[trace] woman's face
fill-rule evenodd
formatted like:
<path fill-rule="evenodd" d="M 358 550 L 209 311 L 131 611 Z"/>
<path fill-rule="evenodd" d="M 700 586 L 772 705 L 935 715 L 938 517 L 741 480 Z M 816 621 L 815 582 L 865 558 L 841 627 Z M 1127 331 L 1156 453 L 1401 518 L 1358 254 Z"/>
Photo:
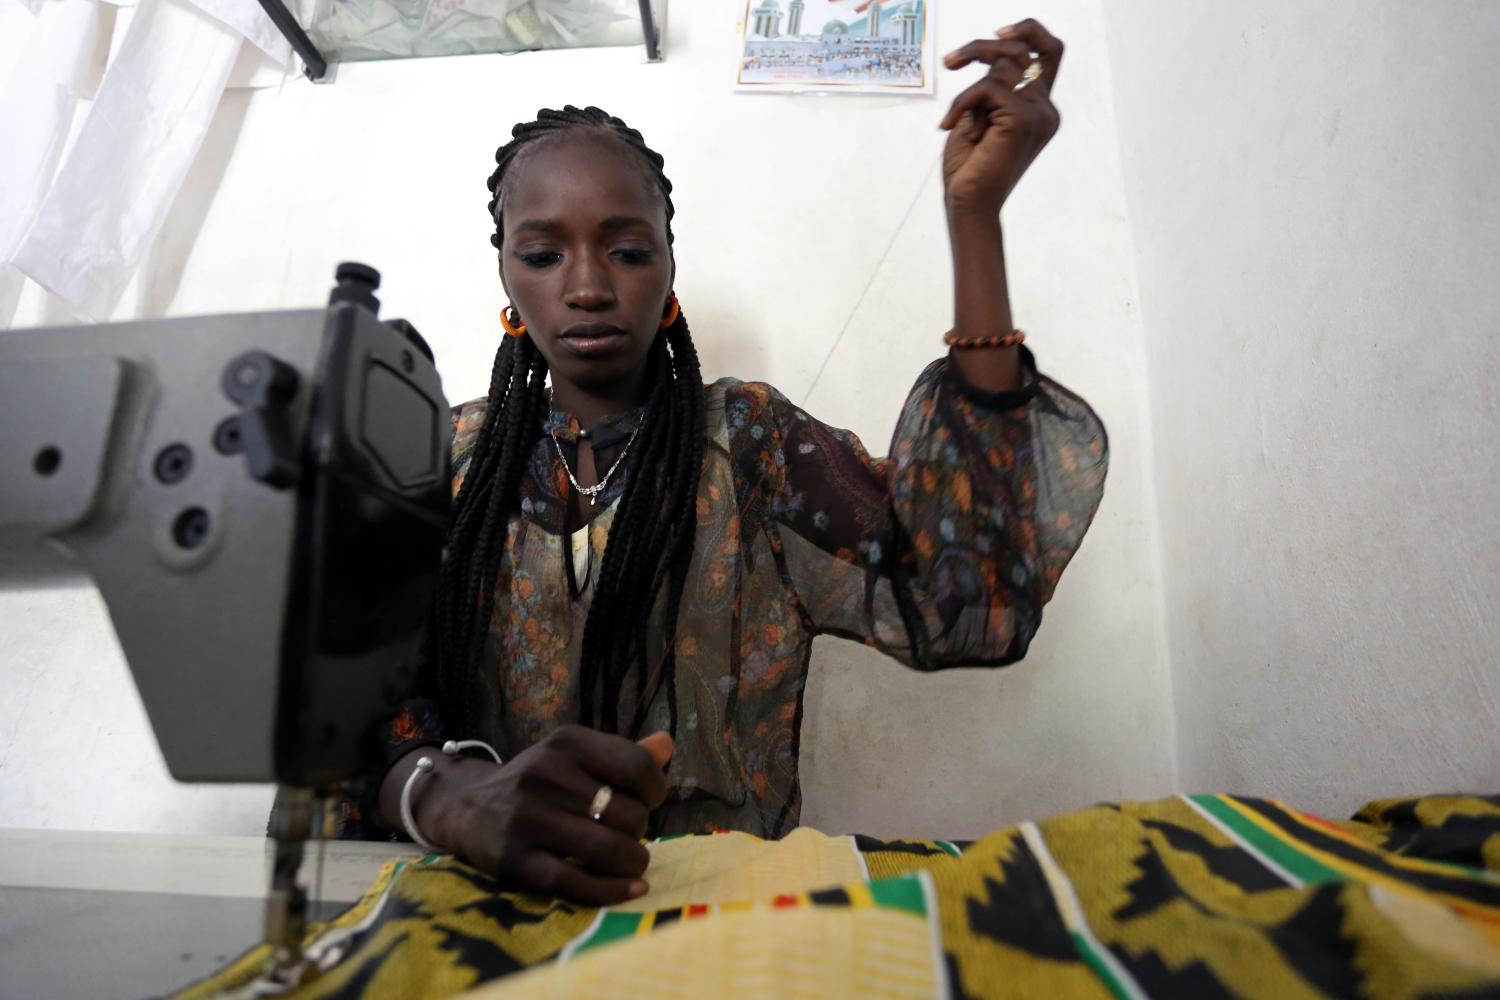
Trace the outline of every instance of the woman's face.
<path fill-rule="evenodd" d="M 656 337 L 675 273 L 667 240 L 664 199 L 633 152 L 611 137 L 576 133 L 557 136 L 524 153 L 507 174 L 499 205 L 503 219 L 500 278 L 536 346 L 546 360 L 555 385 L 566 383 L 591 394 L 639 393 L 643 380 L 645 359 Z"/>

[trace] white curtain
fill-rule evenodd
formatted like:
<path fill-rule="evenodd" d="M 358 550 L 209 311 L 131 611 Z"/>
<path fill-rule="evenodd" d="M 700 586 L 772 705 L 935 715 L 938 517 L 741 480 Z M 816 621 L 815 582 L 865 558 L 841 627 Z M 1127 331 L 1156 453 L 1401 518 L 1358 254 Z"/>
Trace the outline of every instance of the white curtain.
<path fill-rule="evenodd" d="M 20 0 L 37 8 L 33 34 L 0 100 L 0 141 L 12 152 L 0 159 L 0 326 L 10 326 L 25 277 L 37 282 L 82 320 L 108 319 L 158 232 L 201 145 L 227 83 L 255 65 L 239 58 L 244 48 L 254 47 L 255 62 L 283 68 L 289 61 L 288 48 L 255 0 L 140 0 L 109 57 L 115 12 L 99 0 Z M 70 146 L 76 108 L 93 98 Z M 263 72 L 250 74 L 258 84 L 268 79 Z"/>
<path fill-rule="evenodd" d="M 0 95 L 0 142 L 9 150 L 0 160 L 0 326 L 9 326 L 26 278 L 11 262 L 14 252 L 47 193 L 64 151 L 79 101 L 92 98 L 104 69 L 114 22 L 114 9 L 95 0 L 22 0 L 35 8 L 35 25 L 22 25 L 22 15 L 8 12 L 7 27 L 18 33 L 26 31 L 13 73 Z"/>

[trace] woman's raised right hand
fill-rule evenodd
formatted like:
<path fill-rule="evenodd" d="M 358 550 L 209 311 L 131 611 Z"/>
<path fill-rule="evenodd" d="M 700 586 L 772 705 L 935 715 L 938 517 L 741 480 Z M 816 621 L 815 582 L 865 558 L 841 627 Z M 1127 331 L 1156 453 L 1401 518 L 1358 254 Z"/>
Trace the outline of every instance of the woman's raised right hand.
<path fill-rule="evenodd" d="M 381 788 L 381 812 L 398 823 L 401 788 L 419 756 L 430 756 L 437 767 L 417 791 L 414 818 L 422 834 L 481 870 L 516 887 L 591 905 L 611 905 L 639 896 L 648 889 L 642 878 L 650 856 L 641 842 L 650 812 L 665 800 L 669 787 L 663 768 L 674 750 L 669 735 L 657 732 L 638 742 L 575 725 L 565 725 L 501 766 L 487 760 L 448 757 L 430 747 L 411 752 L 392 768 Z M 588 812 L 598 792 L 607 784 L 613 792 L 598 822 Z"/>

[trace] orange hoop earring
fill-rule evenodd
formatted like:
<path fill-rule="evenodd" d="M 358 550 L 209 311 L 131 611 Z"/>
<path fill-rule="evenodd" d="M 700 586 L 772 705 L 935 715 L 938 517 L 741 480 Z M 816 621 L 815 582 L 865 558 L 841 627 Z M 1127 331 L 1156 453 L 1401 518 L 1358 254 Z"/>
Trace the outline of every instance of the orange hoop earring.
<path fill-rule="evenodd" d="M 677 298 L 673 292 L 669 300 L 669 307 L 660 323 L 661 329 L 667 329 L 675 323 L 680 315 L 680 306 Z"/>
<path fill-rule="evenodd" d="M 502 326 L 508 335 L 514 337 L 526 336 L 527 328 L 524 324 L 511 319 L 507 314 L 507 310 L 518 316 L 513 305 L 508 305 L 500 310 L 500 319 Z"/>

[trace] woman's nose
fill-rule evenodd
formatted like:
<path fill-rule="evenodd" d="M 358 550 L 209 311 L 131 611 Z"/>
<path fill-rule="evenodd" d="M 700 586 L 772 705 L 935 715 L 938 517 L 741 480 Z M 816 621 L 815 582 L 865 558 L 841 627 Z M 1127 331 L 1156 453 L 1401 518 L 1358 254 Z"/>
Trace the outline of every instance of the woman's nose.
<path fill-rule="evenodd" d="M 602 309 L 614 304 L 615 296 L 606 263 L 592 254 L 575 255 L 575 262 L 569 273 L 565 301 L 568 306 L 591 311 Z"/>

